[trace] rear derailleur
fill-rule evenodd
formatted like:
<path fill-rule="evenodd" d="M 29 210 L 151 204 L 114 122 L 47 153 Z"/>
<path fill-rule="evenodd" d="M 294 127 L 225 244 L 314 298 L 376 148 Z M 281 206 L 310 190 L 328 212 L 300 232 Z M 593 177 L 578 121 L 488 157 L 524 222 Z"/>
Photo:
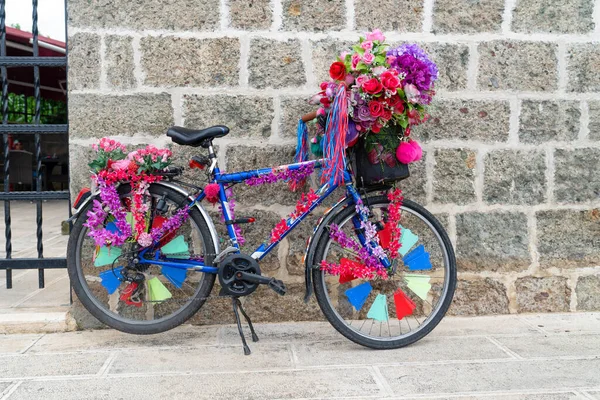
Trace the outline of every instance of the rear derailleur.
<path fill-rule="evenodd" d="M 280 295 L 285 295 L 286 288 L 283 282 L 274 278 L 262 276 L 258 262 L 253 258 L 245 254 L 233 253 L 227 255 L 220 260 L 217 256 L 219 270 L 218 275 L 221 288 L 220 296 L 231 296 L 234 315 L 238 329 L 242 342 L 245 356 L 251 354 L 250 348 L 248 346 L 241 325 L 238 308 L 248 323 L 252 336 L 253 343 L 259 340 L 252 324 L 251 320 L 244 310 L 240 301 L 239 297 L 248 295 L 254 292 L 260 284 L 264 284 Z"/>

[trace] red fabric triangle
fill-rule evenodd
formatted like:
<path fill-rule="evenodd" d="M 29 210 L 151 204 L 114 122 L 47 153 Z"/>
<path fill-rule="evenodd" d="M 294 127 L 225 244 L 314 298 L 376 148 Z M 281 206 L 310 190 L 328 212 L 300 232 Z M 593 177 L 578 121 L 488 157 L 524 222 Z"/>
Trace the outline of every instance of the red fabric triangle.
<path fill-rule="evenodd" d="M 386 223 L 384 229 L 383 229 L 377 233 L 379 238 L 380 244 L 383 249 L 388 249 L 390 245 L 391 242 L 392 226 L 390 222 Z"/>
<path fill-rule="evenodd" d="M 415 303 L 400 289 L 396 289 L 398 290 L 394 293 L 394 300 L 396 308 L 396 314 L 398 319 L 400 320 L 406 316 L 411 315 L 416 307 Z"/>

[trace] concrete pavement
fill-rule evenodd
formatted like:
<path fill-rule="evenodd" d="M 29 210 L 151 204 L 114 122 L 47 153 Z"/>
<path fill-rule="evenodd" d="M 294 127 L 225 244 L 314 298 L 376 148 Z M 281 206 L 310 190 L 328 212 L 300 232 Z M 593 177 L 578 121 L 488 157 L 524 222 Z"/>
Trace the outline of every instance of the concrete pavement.
<path fill-rule="evenodd" d="M 68 315 L 70 300 L 70 286 L 66 269 L 45 270 L 45 289 L 39 289 L 37 268 L 30 270 L 12 270 L 13 289 L 6 289 L 6 272 L 0 269 L 0 334 L 17 331 L 46 332 L 65 331 L 73 328 L 74 322 L 69 320 Z M 25 201 L 15 201 L 11 203 L 12 258 L 37 258 L 36 218 L 36 204 Z M 43 244 L 45 257 L 65 257 L 68 237 L 61 234 L 61 221 L 68 219 L 68 201 L 45 201 L 42 206 L 43 214 Z M 4 217 L 3 217 L 4 203 L 0 201 L 0 259 L 5 257 Z"/>
<path fill-rule="evenodd" d="M 389 398 L 532 399 L 600 399 L 600 313 L 521 315 L 463 318 L 446 318 L 431 335 L 410 347 L 392 351 L 374 351 L 360 347 L 344 339 L 326 323 L 314 322 L 279 324 L 257 324 L 260 343 L 249 343 L 254 354 L 244 357 L 235 327 L 231 326 L 184 326 L 163 334 L 143 337 L 124 334 L 111 330 L 37 334 L 0 335 L 0 399 L 229 399 Z"/>

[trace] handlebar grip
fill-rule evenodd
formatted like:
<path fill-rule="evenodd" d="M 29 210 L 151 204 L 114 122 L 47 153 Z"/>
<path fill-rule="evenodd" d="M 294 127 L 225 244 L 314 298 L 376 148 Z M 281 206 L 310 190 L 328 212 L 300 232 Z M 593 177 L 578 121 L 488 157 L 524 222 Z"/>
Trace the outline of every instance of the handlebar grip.
<path fill-rule="evenodd" d="M 301 117 L 302 121 L 306 123 L 307 122 L 315 119 L 316 117 L 317 119 L 317 113 L 316 111 L 312 111 L 314 112 L 308 113 L 306 114 Z"/>

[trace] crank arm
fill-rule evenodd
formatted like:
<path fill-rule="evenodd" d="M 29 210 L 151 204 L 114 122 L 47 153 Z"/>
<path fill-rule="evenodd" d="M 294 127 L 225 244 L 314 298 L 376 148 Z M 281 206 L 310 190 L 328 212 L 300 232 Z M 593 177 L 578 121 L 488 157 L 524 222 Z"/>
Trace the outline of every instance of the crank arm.
<path fill-rule="evenodd" d="M 266 284 L 270 289 L 274 290 L 277 294 L 281 295 L 285 295 L 287 290 L 283 282 L 274 278 L 254 274 L 250 274 L 242 271 L 238 271 L 235 275 L 237 279 L 242 280 L 248 282 L 260 284 Z"/>

